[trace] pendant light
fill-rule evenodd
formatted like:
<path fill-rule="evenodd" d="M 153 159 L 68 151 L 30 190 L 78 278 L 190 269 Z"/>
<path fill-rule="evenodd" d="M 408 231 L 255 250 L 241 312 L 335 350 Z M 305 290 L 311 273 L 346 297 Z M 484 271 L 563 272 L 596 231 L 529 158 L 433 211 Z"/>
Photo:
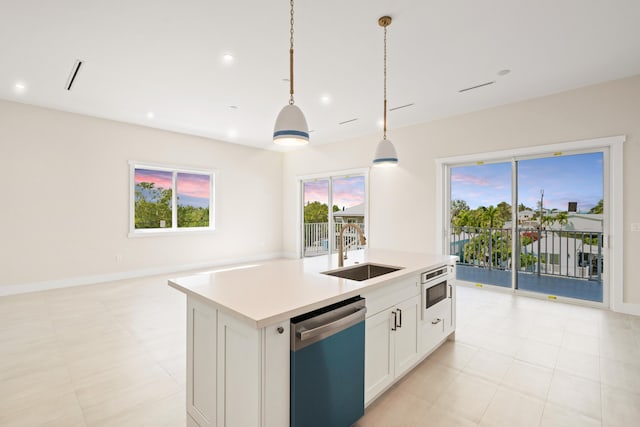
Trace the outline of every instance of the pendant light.
<path fill-rule="evenodd" d="M 275 144 L 294 146 L 307 144 L 309 140 L 309 135 L 308 126 L 304 115 L 300 109 L 294 104 L 294 80 L 293 69 L 294 47 L 294 1 L 290 0 L 290 48 L 289 52 L 290 64 L 289 71 L 290 69 L 290 96 L 289 103 L 280 112 L 278 116 L 274 127 L 273 140 Z"/>
<path fill-rule="evenodd" d="M 378 143 L 373 162 L 373 166 L 380 167 L 398 166 L 398 159 L 396 151 L 391 141 L 387 140 L 387 83 L 387 27 L 391 24 L 392 20 L 390 16 L 384 16 L 378 19 L 378 24 L 384 28 L 384 106 L 383 139 Z"/>

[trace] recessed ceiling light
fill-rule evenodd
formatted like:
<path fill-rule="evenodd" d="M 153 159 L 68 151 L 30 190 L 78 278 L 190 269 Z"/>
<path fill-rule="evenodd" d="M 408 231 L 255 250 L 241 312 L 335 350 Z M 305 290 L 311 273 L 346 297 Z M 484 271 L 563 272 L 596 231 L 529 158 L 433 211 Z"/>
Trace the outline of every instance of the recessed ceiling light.
<path fill-rule="evenodd" d="M 379 129 L 382 129 L 384 126 L 384 121 L 383 119 L 379 119 L 376 124 Z"/>
<path fill-rule="evenodd" d="M 325 94 L 321 96 L 321 102 L 326 105 L 327 105 L 331 103 L 331 99 L 330 95 L 326 94 Z"/>
<path fill-rule="evenodd" d="M 504 76 L 510 73 L 512 71 L 508 69 L 504 69 L 499 71 L 496 73 L 500 76 Z"/>
<path fill-rule="evenodd" d="M 238 106 L 234 105 L 230 105 L 229 108 L 235 110 L 239 108 Z"/>
<path fill-rule="evenodd" d="M 288 83 L 290 80 L 288 78 L 284 78 L 280 80 L 283 82 L 284 82 Z"/>
<path fill-rule="evenodd" d="M 232 139 L 237 137 L 237 131 L 235 129 L 231 129 L 227 131 L 227 136 Z"/>
<path fill-rule="evenodd" d="M 17 92 L 22 92 L 26 89 L 26 85 L 24 83 L 20 82 L 19 82 L 15 84 L 14 87 Z"/>
<path fill-rule="evenodd" d="M 147 112 L 147 114 L 146 115 L 148 119 L 154 119 L 155 116 L 153 112 Z"/>
<path fill-rule="evenodd" d="M 234 60 L 234 56 L 230 53 L 224 53 L 222 56 L 222 61 L 226 64 L 231 64 Z"/>

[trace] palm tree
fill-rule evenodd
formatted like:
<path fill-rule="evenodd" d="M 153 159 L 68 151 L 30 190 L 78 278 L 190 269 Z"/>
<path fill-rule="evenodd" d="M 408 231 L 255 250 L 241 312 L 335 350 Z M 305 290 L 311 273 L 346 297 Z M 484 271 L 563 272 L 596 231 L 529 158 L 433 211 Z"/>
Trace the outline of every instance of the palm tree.
<path fill-rule="evenodd" d="M 600 199 L 596 206 L 595 206 L 589 210 L 589 213 L 592 214 L 602 214 L 603 212 L 603 199 Z"/>
<path fill-rule="evenodd" d="M 486 207 L 484 211 L 482 214 L 482 218 L 487 221 L 489 222 L 489 228 L 493 228 L 494 227 L 494 223 L 496 216 L 498 213 L 498 209 L 492 205 L 487 208 Z"/>
<path fill-rule="evenodd" d="M 568 222 L 568 216 L 567 212 L 559 212 L 555 217 L 555 222 L 557 222 L 560 226 L 560 231 L 562 230 L 562 226 L 567 224 Z"/>

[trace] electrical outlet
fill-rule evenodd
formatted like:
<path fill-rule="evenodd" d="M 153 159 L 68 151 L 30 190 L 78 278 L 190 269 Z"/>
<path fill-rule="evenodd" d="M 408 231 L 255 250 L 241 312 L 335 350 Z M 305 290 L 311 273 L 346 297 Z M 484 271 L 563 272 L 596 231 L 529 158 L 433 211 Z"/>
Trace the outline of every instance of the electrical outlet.
<path fill-rule="evenodd" d="M 640 223 L 631 223 L 631 231 L 634 232 L 640 232 Z"/>

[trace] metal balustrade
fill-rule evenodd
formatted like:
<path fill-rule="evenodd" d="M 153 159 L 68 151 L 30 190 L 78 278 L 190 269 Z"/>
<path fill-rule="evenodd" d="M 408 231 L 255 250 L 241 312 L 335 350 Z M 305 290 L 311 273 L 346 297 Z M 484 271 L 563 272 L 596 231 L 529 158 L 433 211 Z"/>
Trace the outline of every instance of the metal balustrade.
<path fill-rule="evenodd" d="M 515 266 L 519 272 L 601 281 L 603 265 L 603 233 L 590 231 L 567 231 L 551 229 L 519 228 L 519 260 Z M 514 266 L 512 250 L 513 229 L 473 227 L 452 227 L 450 238 L 450 254 L 459 256 L 461 265 L 472 266 L 492 270 L 512 270 Z"/>
<path fill-rule="evenodd" d="M 338 241 L 341 228 L 346 223 L 334 223 L 333 232 L 333 247 L 330 252 L 329 225 L 329 223 L 303 223 L 303 257 L 312 256 L 325 255 L 331 253 L 337 252 L 338 248 Z M 344 244 L 351 249 L 363 248 L 359 243 L 358 234 L 354 229 L 350 228 L 344 231 Z M 362 229 L 366 237 L 366 232 L 364 223 L 354 223 Z"/>

